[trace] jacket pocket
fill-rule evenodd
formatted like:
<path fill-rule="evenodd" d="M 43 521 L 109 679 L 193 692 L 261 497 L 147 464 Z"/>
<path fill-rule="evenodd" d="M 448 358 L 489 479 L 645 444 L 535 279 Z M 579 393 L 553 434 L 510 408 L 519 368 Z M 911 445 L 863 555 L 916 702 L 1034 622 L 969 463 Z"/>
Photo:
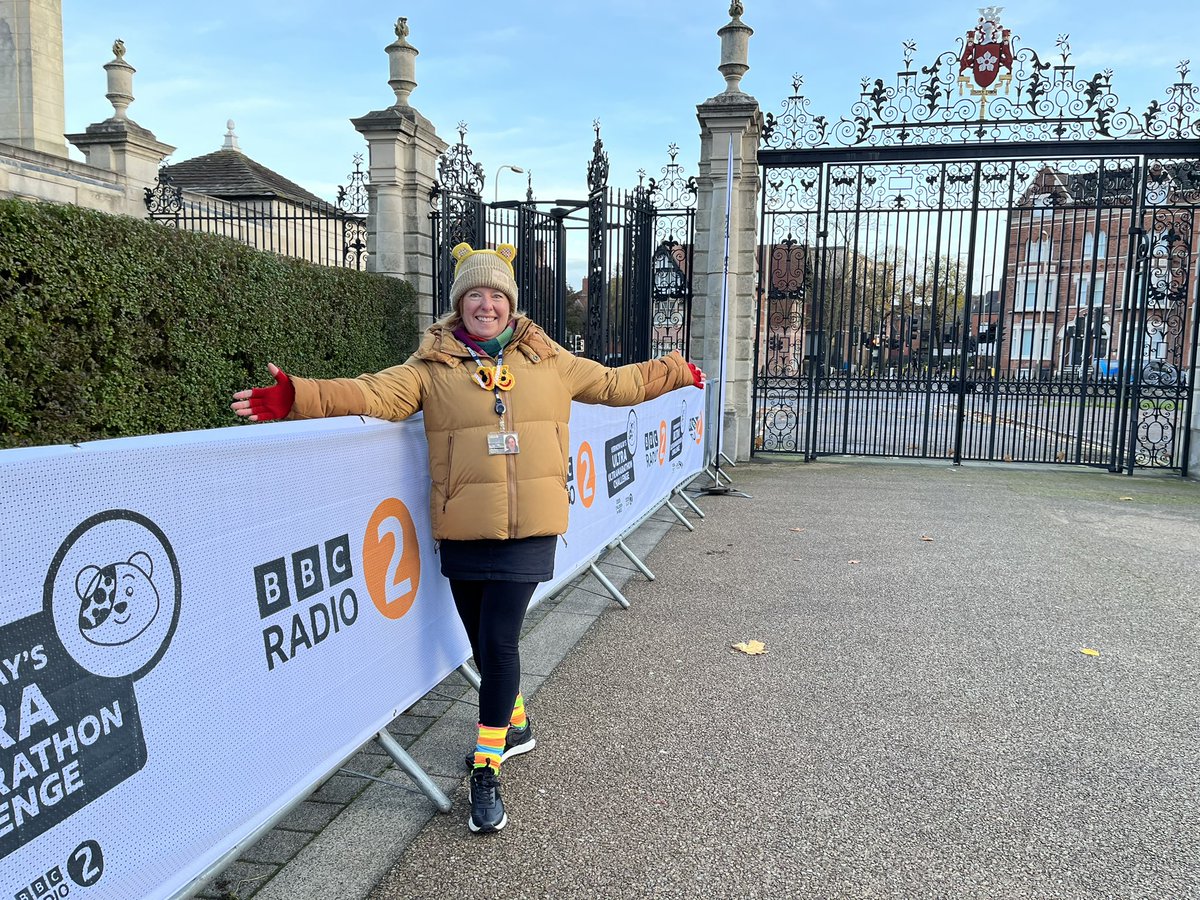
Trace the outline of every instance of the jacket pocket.
<path fill-rule="evenodd" d="M 568 458 L 569 452 L 569 447 L 564 439 L 563 431 L 563 427 L 561 423 L 555 422 L 555 432 L 558 451 L 558 474 L 565 489 L 566 488 L 568 476 L 569 466 Z"/>
<path fill-rule="evenodd" d="M 443 504 L 442 511 L 445 512 L 450 495 L 452 482 L 454 433 L 449 431 L 447 448 L 445 477 L 443 485 Z"/>

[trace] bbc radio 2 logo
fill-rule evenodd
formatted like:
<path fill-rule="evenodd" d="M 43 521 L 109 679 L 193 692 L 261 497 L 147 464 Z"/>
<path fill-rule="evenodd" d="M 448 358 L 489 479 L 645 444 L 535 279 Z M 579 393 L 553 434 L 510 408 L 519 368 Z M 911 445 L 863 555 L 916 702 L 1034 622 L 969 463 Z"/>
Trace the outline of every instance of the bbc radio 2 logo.
<path fill-rule="evenodd" d="M 86 888 L 98 883 L 103 874 L 104 868 L 103 852 L 99 843 L 93 840 L 85 840 L 67 858 L 65 865 L 55 865 L 20 888 L 13 896 L 13 900 L 58 900 L 71 896 L 71 885 Z M 64 866 L 67 872 L 65 877 L 63 871 Z"/>
<path fill-rule="evenodd" d="M 420 580 L 420 547 L 413 518 L 402 500 L 387 498 L 376 507 L 365 528 L 358 563 L 361 568 L 361 581 L 355 581 L 355 565 L 349 533 L 334 536 L 254 567 L 254 576 L 260 620 L 273 620 L 263 628 L 262 637 L 268 672 L 346 631 L 359 621 L 360 608 L 359 591 L 363 583 L 374 606 L 386 618 L 399 619 L 408 612 L 416 598 Z"/>
<path fill-rule="evenodd" d="M 682 456 L 684 441 L 684 430 L 688 419 L 686 402 L 681 405 L 679 415 L 669 419 L 661 419 L 655 429 L 647 430 L 643 435 L 644 460 L 647 467 L 663 467 L 670 460 L 670 470 L 676 471 L 683 467 Z"/>
<path fill-rule="evenodd" d="M 648 468 L 657 465 L 661 467 L 665 462 L 668 445 L 668 426 L 666 420 L 660 420 L 655 427 L 643 432 L 643 447 L 645 464 Z"/>

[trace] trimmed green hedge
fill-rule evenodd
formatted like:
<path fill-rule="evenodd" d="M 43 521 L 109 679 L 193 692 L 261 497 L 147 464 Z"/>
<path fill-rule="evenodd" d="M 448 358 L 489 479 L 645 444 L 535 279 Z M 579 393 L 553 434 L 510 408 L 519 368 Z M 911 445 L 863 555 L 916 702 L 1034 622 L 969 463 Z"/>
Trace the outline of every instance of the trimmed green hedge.
<path fill-rule="evenodd" d="M 286 371 L 313 377 L 349 376 L 403 362 L 416 344 L 415 296 L 410 284 L 387 277 L 318 266 L 257 251 L 225 238 L 184 232 L 163 225 L 66 206 L 0 199 L 0 447 L 51 444 L 223 426 L 237 422 L 228 407 L 234 389 L 270 383 L 265 364 L 272 360 Z"/>

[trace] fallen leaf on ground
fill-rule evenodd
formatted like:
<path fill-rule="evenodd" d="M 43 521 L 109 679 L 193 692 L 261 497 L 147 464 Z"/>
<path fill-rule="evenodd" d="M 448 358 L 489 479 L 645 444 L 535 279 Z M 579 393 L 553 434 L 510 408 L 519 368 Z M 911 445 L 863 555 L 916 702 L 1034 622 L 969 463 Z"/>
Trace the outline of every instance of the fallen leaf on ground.
<path fill-rule="evenodd" d="M 1085 647 L 1080 649 L 1080 652 L 1085 655 L 1092 656 L 1099 656 L 1100 652 L 1094 649 Z"/>
<path fill-rule="evenodd" d="M 806 531 L 806 529 L 801 527 L 794 527 L 788 530 L 792 532 L 800 533 Z"/>
<path fill-rule="evenodd" d="M 1119 498 L 1120 500 L 1125 501 L 1132 501 L 1134 498 L 1131 496 L 1124 496 Z"/>
<path fill-rule="evenodd" d="M 932 542 L 935 540 L 927 534 L 921 534 L 920 540 L 927 542 Z"/>
<path fill-rule="evenodd" d="M 764 644 L 757 640 L 751 640 L 747 642 L 740 642 L 732 645 L 732 649 L 737 650 L 747 655 L 761 655 L 766 653 L 766 649 Z"/>
<path fill-rule="evenodd" d="M 1004 462 L 1013 462 L 1013 457 L 1010 455 L 1006 455 L 1002 458 Z"/>
<path fill-rule="evenodd" d="M 856 565 L 860 564 L 860 560 L 854 559 L 848 561 L 850 565 Z"/>

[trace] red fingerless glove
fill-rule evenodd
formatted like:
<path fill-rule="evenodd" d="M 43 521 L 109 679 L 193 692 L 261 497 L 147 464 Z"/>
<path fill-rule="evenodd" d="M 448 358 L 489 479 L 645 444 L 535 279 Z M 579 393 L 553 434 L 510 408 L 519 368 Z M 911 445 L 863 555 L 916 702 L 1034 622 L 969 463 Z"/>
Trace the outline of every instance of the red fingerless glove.
<path fill-rule="evenodd" d="M 285 418 L 290 413 L 295 400 L 295 388 L 284 371 L 278 370 L 274 377 L 277 384 L 269 387 L 253 389 L 248 399 L 250 411 L 255 421 L 261 422 Z"/>
<path fill-rule="evenodd" d="M 702 370 L 698 368 L 695 364 L 689 362 L 688 367 L 692 375 L 694 387 L 703 388 L 706 382 L 706 377 Z"/>

